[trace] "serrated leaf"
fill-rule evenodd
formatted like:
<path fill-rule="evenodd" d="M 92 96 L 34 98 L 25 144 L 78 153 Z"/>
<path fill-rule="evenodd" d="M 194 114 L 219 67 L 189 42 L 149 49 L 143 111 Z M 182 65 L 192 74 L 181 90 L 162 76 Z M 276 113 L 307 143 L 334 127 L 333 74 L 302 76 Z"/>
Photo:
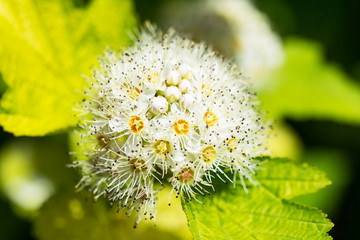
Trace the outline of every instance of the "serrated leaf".
<path fill-rule="evenodd" d="M 285 43 L 286 60 L 283 67 L 273 75 L 270 85 L 259 92 L 259 96 L 265 109 L 272 115 L 277 118 L 291 117 L 297 119 L 328 119 L 350 123 L 360 123 L 360 86 L 347 76 L 336 66 L 325 62 L 322 51 L 319 45 L 309 41 L 293 38 L 295 39 L 288 39 Z"/>
<path fill-rule="evenodd" d="M 204 204 L 195 201 L 189 202 L 183 201 L 183 208 L 187 215 L 190 229 L 195 239 L 235 239 L 250 240 L 259 239 L 263 240 L 284 239 L 298 239 L 305 240 L 333 239 L 326 233 L 332 228 L 333 224 L 327 219 L 325 214 L 315 208 L 297 204 L 279 197 L 283 194 L 288 197 L 295 194 L 285 194 L 289 192 L 280 189 L 292 188 L 294 184 L 288 184 L 289 178 L 285 181 L 275 182 L 273 187 L 268 181 L 268 187 L 248 185 L 249 194 L 246 194 L 240 187 L 234 188 L 230 187 L 217 193 L 212 196 L 199 198 Z M 295 174 L 293 173 L 289 176 L 298 176 L 303 169 L 307 167 L 303 165 L 297 168 L 292 167 L 292 171 L 299 171 Z M 266 171 L 281 171 L 281 168 L 276 168 L 276 165 L 270 164 Z M 300 191 L 296 185 L 294 192 L 303 193 L 308 192 L 310 188 L 306 191 Z M 309 174 L 317 174 L 310 170 Z M 278 187 L 283 184 L 286 188 Z M 265 177 L 262 179 L 269 179 L 269 177 Z M 261 179 L 258 179 L 261 185 Z M 271 192 L 275 189 L 275 193 Z M 314 186 L 315 189 L 319 186 Z"/>
<path fill-rule="evenodd" d="M 277 158 L 275 159 L 269 159 L 266 163 L 262 165 L 263 170 L 258 171 L 256 178 L 261 184 L 264 187 L 274 194 L 278 197 L 285 199 L 291 199 L 297 196 L 308 194 L 315 192 L 331 183 L 324 172 L 314 167 L 312 167 L 306 164 L 298 164 L 293 161 L 290 161 L 284 158 Z"/>
<path fill-rule="evenodd" d="M 92 68 L 97 62 L 96 57 L 101 54 L 107 46 L 118 50 L 129 43 L 128 32 L 133 26 L 135 22 L 132 12 L 132 2 L 128 0 L 94 0 L 85 8 L 75 8 L 73 1 L 50 1 L 42 0 L 38 1 L 30 0 L 22 1 L 0 0 L 0 30 L 3 34 L 0 40 L 0 70 L 3 78 L 8 88 L 0 101 L 0 123 L 4 129 L 17 135 L 39 136 L 74 125 L 76 121 L 72 109 L 76 103 L 80 101 L 82 96 L 75 91 L 82 91 L 85 86 L 85 80 L 81 74 L 90 74 Z"/>

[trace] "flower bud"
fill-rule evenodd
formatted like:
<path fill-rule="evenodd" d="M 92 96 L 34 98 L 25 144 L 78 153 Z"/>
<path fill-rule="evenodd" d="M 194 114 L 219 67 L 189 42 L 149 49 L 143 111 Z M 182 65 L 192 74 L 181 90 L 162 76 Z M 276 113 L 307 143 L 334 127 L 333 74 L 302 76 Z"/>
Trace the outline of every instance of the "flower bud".
<path fill-rule="evenodd" d="M 181 94 L 180 90 L 176 87 L 175 86 L 171 86 L 167 88 L 164 95 L 165 95 L 166 99 L 171 102 L 174 102 L 180 99 L 181 95 Z"/>
<path fill-rule="evenodd" d="M 194 105 L 195 101 L 195 95 L 192 93 L 187 93 L 183 95 L 180 100 L 181 105 L 186 108 L 189 108 Z"/>
<path fill-rule="evenodd" d="M 179 88 L 182 93 L 190 92 L 194 91 L 194 87 L 191 84 L 189 80 L 185 79 L 183 79 L 179 85 Z"/>
<path fill-rule="evenodd" d="M 190 78 L 192 75 L 192 70 L 190 66 L 186 64 L 181 64 L 178 69 L 178 71 L 181 75 L 183 79 L 184 78 L 190 79 Z"/>
<path fill-rule="evenodd" d="M 168 104 L 167 100 L 163 97 L 161 96 L 157 96 L 159 97 L 153 97 L 151 100 L 150 108 L 153 113 L 158 114 L 166 112 L 168 109 Z"/>
<path fill-rule="evenodd" d="M 180 82 L 181 78 L 181 76 L 179 72 L 175 70 L 172 70 L 169 75 L 167 80 L 166 81 L 167 84 L 170 85 L 176 85 Z"/>

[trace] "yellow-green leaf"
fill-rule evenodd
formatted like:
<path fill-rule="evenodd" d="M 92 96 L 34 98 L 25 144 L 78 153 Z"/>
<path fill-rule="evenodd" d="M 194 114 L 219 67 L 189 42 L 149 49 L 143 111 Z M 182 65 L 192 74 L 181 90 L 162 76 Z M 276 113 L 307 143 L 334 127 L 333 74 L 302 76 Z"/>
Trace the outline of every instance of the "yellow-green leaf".
<path fill-rule="evenodd" d="M 325 214 L 315 208 L 299 204 L 283 199 L 283 197 L 289 198 L 294 196 L 312 192 L 320 188 L 319 184 L 313 182 L 322 181 L 326 180 L 322 173 L 305 165 L 298 165 L 293 161 L 282 159 L 268 159 L 266 163 L 262 165 L 265 171 L 269 172 L 269 174 L 259 174 L 261 178 L 257 178 L 260 183 L 259 186 L 248 185 L 248 194 L 240 187 L 234 188 L 230 186 L 218 192 L 212 196 L 198 197 L 199 202 L 195 201 L 190 202 L 183 200 L 183 208 L 188 218 L 189 226 L 195 240 L 205 239 L 207 240 L 232 239 L 253 240 L 257 239 L 266 240 L 280 239 L 287 240 L 293 239 L 310 240 L 332 239 L 327 233 L 334 225 L 327 219 Z M 300 174 L 308 174 L 307 177 L 300 178 Z"/>
<path fill-rule="evenodd" d="M 0 70 L 7 89 L 0 101 L 0 123 L 4 129 L 17 135 L 39 136 L 74 125 L 76 121 L 73 110 L 75 104 L 81 100 L 82 96 L 79 92 L 87 85 L 81 74 L 90 74 L 92 69 L 97 62 L 96 57 L 102 54 L 107 46 L 118 50 L 130 43 L 128 33 L 135 24 L 132 2 L 128 0 L 94 0 L 84 8 L 77 8 L 71 0 L 59 0 L 53 1 L 37 0 L 0 0 L 0 31 L 3 35 L 0 39 Z"/>
<path fill-rule="evenodd" d="M 306 164 L 299 164 L 284 158 L 276 158 L 274 159 L 270 159 L 263 165 L 262 170 L 258 171 L 256 178 L 261 184 L 264 187 L 270 191 L 278 197 L 285 199 L 291 199 L 297 196 L 308 194 L 315 192 L 325 187 L 331 183 L 324 172 L 314 167 L 312 167 Z"/>

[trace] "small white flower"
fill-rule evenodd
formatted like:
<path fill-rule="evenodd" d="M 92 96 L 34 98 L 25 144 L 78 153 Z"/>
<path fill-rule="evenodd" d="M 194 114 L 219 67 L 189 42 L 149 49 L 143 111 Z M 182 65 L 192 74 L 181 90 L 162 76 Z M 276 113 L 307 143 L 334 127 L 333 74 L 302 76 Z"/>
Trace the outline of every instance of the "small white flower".
<path fill-rule="evenodd" d="M 189 80 L 185 79 L 181 80 L 181 81 L 179 85 L 179 88 L 182 93 L 193 92 L 194 90 L 194 88 Z"/>
<path fill-rule="evenodd" d="M 202 174 L 196 169 L 195 165 L 190 162 L 181 164 L 172 169 L 173 175 L 169 180 L 173 187 L 172 193 L 174 190 L 177 196 L 180 195 L 181 197 L 192 198 L 199 194 L 204 195 L 209 192 L 202 186 L 211 186 L 211 184 L 207 182 L 202 179 Z"/>
<path fill-rule="evenodd" d="M 169 168 L 171 168 L 177 164 L 175 163 L 182 161 L 183 157 L 178 149 L 175 148 L 174 144 L 168 136 L 164 135 L 157 134 L 153 139 L 149 140 L 147 145 L 143 147 L 144 156 L 152 165 L 157 166 L 161 169 L 161 177 L 164 177 L 167 173 Z"/>
<path fill-rule="evenodd" d="M 180 91 L 177 87 L 173 86 L 169 86 L 166 90 L 164 94 L 167 100 L 168 100 L 172 103 L 178 101 L 182 95 Z"/>
<path fill-rule="evenodd" d="M 187 93 L 183 95 L 182 96 L 180 100 L 181 105 L 184 107 L 189 109 L 193 106 L 194 106 L 196 98 L 195 100 L 195 94 L 191 93 Z"/>
<path fill-rule="evenodd" d="M 256 104 L 253 95 L 246 90 L 247 80 L 229 63 L 216 56 L 211 49 L 178 36 L 171 30 L 165 35 L 161 35 L 153 26 L 149 25 L 142 32 L 134 46 L 122 53 L 107 51 L 92 79 L 91 88 L 86 91 L 86 97 L 82 106 L 84 119 L 82 125 L 83 131 L 79 145 L 86 160 L 73 164 L 81 169 L 83 176 L 78 185 L 80 189 L 87 187 L 94 195 L 95 200 L 103 195 L 114 205 L 130 214 L 135 210 L 138 214 L 136 224 L 144 217 L 155 220 L 156 206 L 156 195 L 161 189 L 154 189 L 154 182 L 158 182 L 162 187 L 166 181 L 171 184 L 177 195 L 186 198 L 194 198 L 198 195 L 208 194 L 208 187 L 212 187 L 212 179 L 217 176 L 225 182 L 235 182 L 238 175 L 246 190 L 245 178 L 255 183 L 253 176 L 257 168 L 255 157 L 265 153 L 263 144 L 266 138 L 266 127 L 261 120 L 259 113 L 253 108 Z M 228 177 L 232 172 L 233 178 Z"/>
<path fill-rule="evenodd" d="M 186 152 L 186 151 L 195 152 L 199 146 L 200 142 L 199 140 L 200 138 L 195 124 L 195 120 L 193 116 L 193 113 L 189 112 L 185 109 L 180 107 L 178 103 L 174 103 L 171 107 L 171 111 L 168 115 L 168 120 L 170 124 L 170 128 L 164 129 L 169 133 L 169 137 L 173 137 L 177 149 L 182 149 Z"/>
<path fill-rule="evenodd" d="M 182 77 L 183 78 L 190 79 L 192 75 L 192 70 L 190 66 L 188 64 L 184 63 L 180 65 L 178 69 L 179 72 Z"/>
<path fill-rule="evenodd" d="M 180 83 L 181 77 L 181 76 L 179 72 L 175 70 L 172 70 L 169 75 L 167 80 L 166 81 L 167 84 L 170 85 L 178 85 L 179 81 Z"/>
<path fill-rule="evenodd" d="M 167 112 L 168 108 L 168 104 L 167 100 L 163 97 L 162 96 L 152 97 L 150 107 L 152 112 L 156 114 L 159 114 Z"/>

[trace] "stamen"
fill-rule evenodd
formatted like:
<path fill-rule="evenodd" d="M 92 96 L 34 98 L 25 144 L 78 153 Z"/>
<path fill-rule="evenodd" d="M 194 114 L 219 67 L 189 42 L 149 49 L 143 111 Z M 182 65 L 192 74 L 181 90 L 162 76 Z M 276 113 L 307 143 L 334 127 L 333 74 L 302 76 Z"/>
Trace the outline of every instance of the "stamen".
<path fill-rule="evenodd" d="M 147 170 L 147 168 L 145 164 L 145 160 L 143 159 L 133 158 L 135 159 L 131 159 L 129 162 L 130 165 L 135 172 L 136 173 L 138 173 L 143 172 Z"/>
<path fill-rule="evenodd" d="M 157 154 L 163 156 L 167 155 L 170 151 L 171 150 L 171 146 L 169 142 L 165 140 L 159 140 L 155 142 L 153 146 L 155 154 Z M 167 160 L 167 158 L 164 159 Z"/>
<path fill-rule="evenodd" d="M 217 121 L 218 120 L 216 116 L 213 112 L 209 111 L 208 111 L 204 114 L 203 118 L 204 122 L 209 126 L 211 127 L 214 126 Z"/>
<path fill-rule="evenodd" d="M 174 125 L 174 130 L 176 134 L 180 135 L 184 135 L 188 134 L 189 130 L 189 124 L 186 120 L 182 119 L 178 120 Z"/>
<path fill-rule="evenodd" d="M 159 80 L 159 74 L 160 73 L 156 72 L 152 74 L 147 76 L 147 80 L 152 83 L 157 83 Z"/>
<path fill-rule="evenodd" d="M 144 128 L 144 124 L 140 117 L 135 115 L 130 118 L 129 123 L 130 128 L 133 133 L 137 133 L 141 132 Z"/>
<path fill-rule="evenodd" d="M 134 100 L 138 99 L 141 93 L 141 90 L 139 88 L 135 87 L 131 89 L 128 94 L 130 98 Z"/>
<path fill-rule="evenodd" d="M 233 152 L 236 148 L 238 144 L 238 140 L 237 142 L 236 138 L 231 138 L 233 139 L 228 140 L 227 145 L 228 146 L 227 149 L 228 151 Z"/>
<path fill-rule="evenodd" d="M 110 141 L 109 138 L 108 138 L 104 135 L 99 135 L 97 138 L 98 143 L 101 148 L 103 148 L 107 147 Z"/>
<path fill-rule="evenodd" d="M 194 178 L 194 170 L 192 168 L 187 167 L 183 168 L 178 174 L 177 177 L 179 182 L 182 183 L 188 184 L 188 183 L 192 182 L 192 181 Z"/>
<path fill-rule="evenodd" d="M 202 156 L 201 154 L 202 159 L 205 163 L 209 163 L 213 161 L 215 159 L 216 155 L 216 151 L 213 146 L 209 146 L 205 147 L 202 151 Z"/>

